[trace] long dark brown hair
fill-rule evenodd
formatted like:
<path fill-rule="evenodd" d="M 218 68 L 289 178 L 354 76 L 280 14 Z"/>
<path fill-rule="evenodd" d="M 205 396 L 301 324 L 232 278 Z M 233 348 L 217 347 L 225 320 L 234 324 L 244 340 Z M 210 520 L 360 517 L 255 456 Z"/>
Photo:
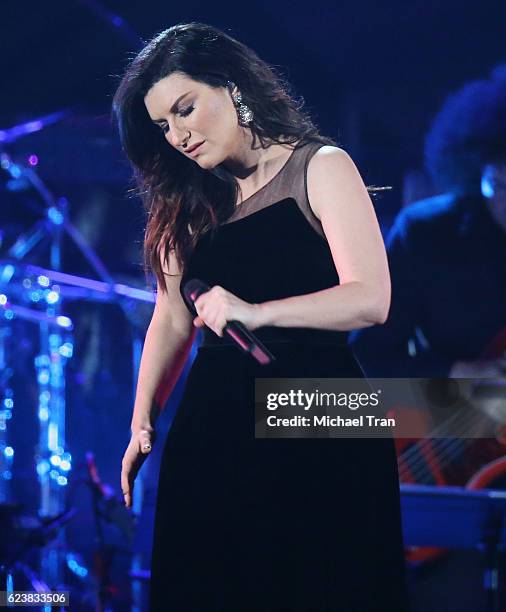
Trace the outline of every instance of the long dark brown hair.
<path fill-rule="evenodd" d="M 112 110 L 118 125 L 122 146 L 133 168 L 134 187 L 130 192 L 141 197 L 147 216 L 144 244 L 144 263 L 147 278 L 151 268 L 162 290 L 167 290 L 161 262 L 168 263 L 170 251 L 174 252 L 180 269 L 184 272 L 189 255 L 200 236 L 207 231 L 213 231 L 234 212 L 239 186 L 234 176 L 221 166 L 206 171 L 168 144 L 161 130 L 152 123 L 144 103 L 144 97 L 152 86 L 172 73 L 178 72 L 211 87 L 226 87 L 229 81 L 235 83 L 242 95 L 242 101 L 254 112 L 254 120 L 249 124 L 255 144 L 257 137 L 263 148 L 272 144 L 295 144 L 295 149 L 310 141 L 336 146 L 334 139 L 321 136 L 308 114 L 303 111 L 304 99 L 293 96 L 290 86 L 278 71 L 259 58 L 253 50 L 213 26 L 194 22 L 172 26 L 153 37 L 129 64 L 114 95 Z"/>

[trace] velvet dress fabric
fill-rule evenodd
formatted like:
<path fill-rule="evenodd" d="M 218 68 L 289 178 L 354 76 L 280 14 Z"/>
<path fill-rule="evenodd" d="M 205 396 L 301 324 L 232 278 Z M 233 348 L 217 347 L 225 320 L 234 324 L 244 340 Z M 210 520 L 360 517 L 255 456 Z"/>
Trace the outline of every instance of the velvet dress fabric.
<path fill-rule="evenodd" d="M 393 439 L 255 438 L 254 378 L 361 378 L 365 377 L 348 343 L 348 333 L 304 328 L 262 327 L 254 332 L 277 358 L 271 365 L 260 365 L 233 344 L 204 327 L 204 337 L 188 375 L 184 392 L 165 444 L 159 479 L 153 546 L 150 610 L 173 612 L 403 612 L 408 610 L 401 524 L 397 463 Z M 251 304 L 311 293 L 340 283 L 324 233 L 308 202 L 306 179 L 308 161 L 322 144 L 309 141 L 293 151 L 285 164 L 269 183 L 238 206 L 232 217 L 212 236 L 206 234 L 199 240 L 180 285 L 195 277 L 212 286 L 218 284 Z"/>

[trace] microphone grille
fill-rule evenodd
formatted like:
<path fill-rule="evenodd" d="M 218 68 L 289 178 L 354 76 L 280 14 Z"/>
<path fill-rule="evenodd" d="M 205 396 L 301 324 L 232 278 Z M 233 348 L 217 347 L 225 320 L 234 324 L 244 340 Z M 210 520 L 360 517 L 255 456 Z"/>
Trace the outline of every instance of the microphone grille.
<path fill-rule="evenodd" d="M 191 279 L 185 283 L 183 290 L 184 295 L 188 303 L 192 305 L 199 296 L 209 290 L 210 288 L 208 285 L 199 279 Z"/>

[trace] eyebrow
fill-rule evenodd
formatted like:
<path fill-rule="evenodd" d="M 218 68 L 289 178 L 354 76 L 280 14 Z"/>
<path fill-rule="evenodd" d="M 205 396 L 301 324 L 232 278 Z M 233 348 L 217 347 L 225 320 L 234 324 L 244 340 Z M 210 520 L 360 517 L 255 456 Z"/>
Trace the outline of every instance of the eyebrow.
<path fill-rule="evenodd" d="M 178 97 L 170 109 L 169 113 L 174 113 L 180 101 L 189 94 L 192 92 L 190 91 L 187 92 Z M 166 120 L 162 118 L 163 119 L 155 119 L 151 121 L 156 124 L 166 122 Z"/>

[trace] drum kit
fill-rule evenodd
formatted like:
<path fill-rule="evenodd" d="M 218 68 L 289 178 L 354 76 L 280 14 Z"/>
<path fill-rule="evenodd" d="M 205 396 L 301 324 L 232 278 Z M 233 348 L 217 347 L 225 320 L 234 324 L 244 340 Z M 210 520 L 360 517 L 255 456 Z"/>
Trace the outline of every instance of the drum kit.
<path fill-rule="evenodd" d="M 42 159 L 39 151 L 18 153 L 20 141 L 30 134 L 41 132 L 71 117 L 70 111 L 61 111 L 0 131 L 0 196 L 3 211 L 0 221 L 0 513 L 12 527 L 0 551 L 0 589 L 5 592 L 21 573 L 29 586 L 23 590 L 55 589 L 64 586 L 66 572 L 73 567 L 83 577 L 87 572 L 78 558 L 66 546 L 64 525 L 73 518 L 74 511 L 68 509 L 67 489 L 72 476 L 73 459 L 66 442 L 67 398 L 66 387 L 67 365 L 74 355 L 75 323 L 68 310 L 71 304 L 112 303 L 121 308 L 131 332 L 133 373 L 132 388 L 136 381 L 146 322 L 146 312 L 150 310 L 154 301 L 154 293 L 142 287 L 117 282 L 97 253 L 70 218 L 70 203 L 66 198 L 55 196 L 38 169 Z M 29 538 L 26 531 L 26 517 L 22 518 L 19 505 L 13 502 L 13 476 L 16 446 L 10 425 L 17 417 L 13 379 L 17 352 L 23 340 L 24 330 L 38 338 L 33 360 L 33 383 L 36 393 L 35 421 L 38 431 L 31 497 L 38 495 L 38 516 L 30 522 Z M 64 242 L 71 245 L 93 272 L 89 277 L 65 272 Z M 24 557 L 34 547 L 39 547 L 38 568 L 28 567 Z M 143 499 L 134 499 L 134 511 L 139 510 Z M 97 480 L 90 473 L 90 484 L 96 485 Z M 23 427 L 32 428 L 27 421 Z M 108 504 L 114 505 L 109 495 Z M 139 485 L 138 496 L 143 493 Z"/>

